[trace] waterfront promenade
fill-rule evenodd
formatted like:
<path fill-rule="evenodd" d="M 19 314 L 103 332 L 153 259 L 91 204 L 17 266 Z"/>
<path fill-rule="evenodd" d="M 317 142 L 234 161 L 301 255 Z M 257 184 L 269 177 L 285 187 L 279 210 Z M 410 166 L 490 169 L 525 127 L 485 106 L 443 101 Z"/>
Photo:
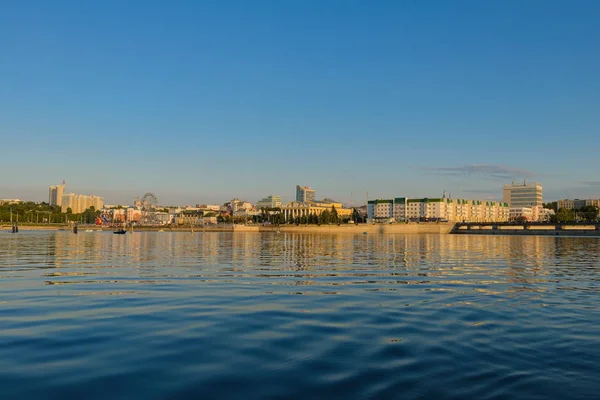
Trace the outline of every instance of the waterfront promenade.
<path fill-rule="evenodd" d="M 221 225 L 199 226 L 166 226 L 140 226 L 134 227 L 133 232 L 150 232 L 154 231 L 169 232 L 218 232 L 281 232 L 347 234 L 442 234 L 477 235 L 562 236 L 577 236 L 600 237 L 600 224 L 582 223 L 555 224 L 541 223 L 514 224 L 508 223 L 414 223 L 383 224 L 299 225 Z M 68 225 L 33 225 L 19 225 L 20 231 L 54 231 L 58 230 L 69 231 L 73 228 Z M 78 232 L 83 234 L 86 230 L 101 231 L 112 231 L 116 228 L 91 225 L 78 225 Z M 0 231 L 10 231 L 11 225 L 0 225 Z"/>

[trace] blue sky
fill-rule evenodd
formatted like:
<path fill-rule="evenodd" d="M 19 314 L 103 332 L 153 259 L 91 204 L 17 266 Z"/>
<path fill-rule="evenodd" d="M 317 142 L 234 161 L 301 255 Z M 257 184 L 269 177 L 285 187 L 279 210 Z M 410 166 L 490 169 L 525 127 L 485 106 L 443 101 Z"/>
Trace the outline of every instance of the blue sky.
<path fill-rule="evenodd" d="M 454 197 L 501 198 L 501 184 L 525 178 L 543 183 L 546 201 L 566 197 L 600 197 L 600 140 L 600 2 L 596 1 L 330 1 L 117 1 L 90 2 L 66 1 L 3 1 L 0 16 L 0 171 L 0 197 L 18 197 L 40 201 L 47 199 L 47 186 L 66 180 L 69 191 L 103 195 L 107 203 L 128 202 L 150 190 L 164 203 L 223 202 L 235 196 L 254 201 L 270 193 L 292 200 L 296 183 L 316 188 L 317 196 L 364 204 L 364 197 L 437 196 L 445 189 Z"/>

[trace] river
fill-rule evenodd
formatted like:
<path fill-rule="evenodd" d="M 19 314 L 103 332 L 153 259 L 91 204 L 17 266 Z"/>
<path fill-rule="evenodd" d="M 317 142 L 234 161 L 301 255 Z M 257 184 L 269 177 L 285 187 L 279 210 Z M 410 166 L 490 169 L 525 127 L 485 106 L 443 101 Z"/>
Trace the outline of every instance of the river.
<path fill-rule="evenodd" d="M 98 398 L 244 398 L 321 398 L 546 399 L 596 399 L 600 390 L 600 240 L 596 238 L 373 234 L 136 232 L 118 236 L 108 232 L 53 232 L 0 233 L 0 398 Z"/>

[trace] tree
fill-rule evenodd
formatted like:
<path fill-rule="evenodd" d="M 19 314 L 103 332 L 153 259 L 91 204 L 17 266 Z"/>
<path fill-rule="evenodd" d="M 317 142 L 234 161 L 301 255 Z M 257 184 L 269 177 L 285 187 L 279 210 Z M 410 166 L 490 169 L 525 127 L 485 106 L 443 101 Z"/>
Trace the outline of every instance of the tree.
<path fill-rule="evenodd" d="M 557 222 L 573 222 L 575 218 L 575 212 L 572 210 L 561 208 L 556 214 L 556 218 Z"/>
<path fill-rule="evenodd" d="M 69 206 L 66 211 L 67 214 L 72 214 L 72 210 Z"/>
<path fill-rule="evenodd" d="M 597 207 L 593 206 L 584 206 L 578 210 L 578 214 L 582 214 L 582 215 L 586 221 L 592 221 L 597 220 L 599 211 Z"/>
<path fill-rule="evenodd" d="M 551 202 L 543 204 L 543 207 L 547 209 L 551 209 L 555 211 L 556 213 L 558 210 L 558 202 Z"/>
<path fill-rule="evenodd" d="M 331 214 L 328 210 L 324 210 L 319 216 L 319 223 L 322 224 L 329 224 L 331 221 Z"/>
<path fill-rule="evenodd" d="M 339 219 L 337 211 L 334 205 L 332 205 L 332 207 L 330 215 L 330 220 L 331 222 L 336 224 L 339 223 Z"/>
<path fill-rule="evenodd" d="M 352 218 L 351 218 L 354 222 L 355 223 L 359 223 L 360 217 L 360 215 L 357 209 L 355 208 L 353 208 L 352 214 Z"/>

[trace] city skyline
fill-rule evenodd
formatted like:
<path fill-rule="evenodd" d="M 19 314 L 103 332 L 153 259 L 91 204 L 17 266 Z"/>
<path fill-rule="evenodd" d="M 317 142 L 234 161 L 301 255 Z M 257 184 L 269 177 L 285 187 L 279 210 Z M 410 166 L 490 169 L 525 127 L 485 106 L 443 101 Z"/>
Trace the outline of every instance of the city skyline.
<path fill-rule="evenodd" d="M 0 91 L 0 134 L 5 152 L 0 160 L 0 197 L 47 201 L 49 185 L 65 179 L 74 192 L 103 195 L 107 203 L 131 203 L 136 196 L 151 191 L 167 204 L 220 203 L 236 196 L 254 202 L 272 193 L 288 201 L 293 200 L 295 183 L 307 184 L 324 197 L 358 205 L 368 198 L 391 198 L 398 193 L 415 198 L 437 195 L 446 190 L 454 197 L 502 200 L 502 184 L 525 179 L 544 183 L 544 202 L 568 198 L 600 198 L 600 179 L 597 166 L 600 93 L 598 41 L 600 2 L 583 0 L 579 2 L 526 3 L 513 1 L 479 4 L 441 1 L 408 3 L 383 1 L 375 5 L 357 2 L 248 3 L 234 1 L 227 4 L 183 2 L 176 8 L 163 3 L 88 3 L 6 2 L 0 17 L 0 30 L 12 39 L 1 44 L 0 74 L 7 77 Z"/>

